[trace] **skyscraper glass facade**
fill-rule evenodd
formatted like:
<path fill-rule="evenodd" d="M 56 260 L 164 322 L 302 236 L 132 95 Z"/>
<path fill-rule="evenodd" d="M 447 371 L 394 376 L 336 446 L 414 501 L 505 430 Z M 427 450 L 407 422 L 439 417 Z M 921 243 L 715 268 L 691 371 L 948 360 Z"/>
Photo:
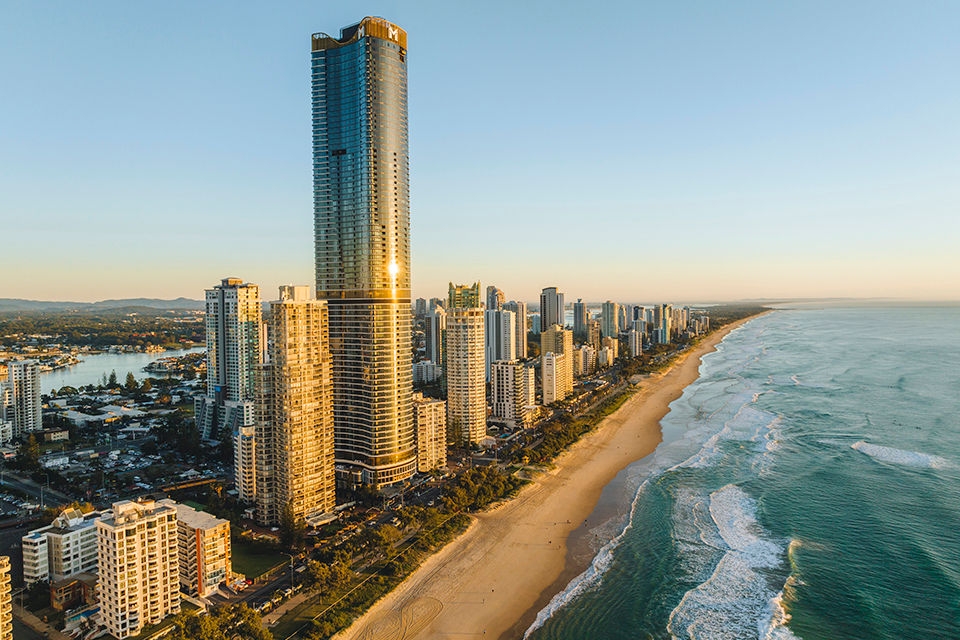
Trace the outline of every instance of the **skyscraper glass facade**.
<path fill-rule="evenodd" d="M 416 447 L 412 411 L 409 208 L 406 48 L 406 32 L 381 18 L 367 18 L 342 30 L 339 39 L 318 32 L 312 36 L 312 102 L 314 202 L 317 297 L 329 301 L 330 350 L 333 356 L 334 410 L 336 460 L 363 483 L 378 487 L 404 480 L 416 471 Z"/>

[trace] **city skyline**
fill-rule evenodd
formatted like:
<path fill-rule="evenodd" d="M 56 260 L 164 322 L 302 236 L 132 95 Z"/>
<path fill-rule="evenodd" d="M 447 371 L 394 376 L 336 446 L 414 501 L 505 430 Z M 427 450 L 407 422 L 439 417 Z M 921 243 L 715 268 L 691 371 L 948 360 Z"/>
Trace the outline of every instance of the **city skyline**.
<path fill-rule="evenodd" d="M 302 80 L 311 65 L 305 51 L 311 32 L 335 30 L 373 14 L 400 25 L 416 40 L 410 81 L 412 298 L 441 296 L 448 281 L 494 283 L 509 299 L 535 301 L 541 288 L 556 285 L 573 299 L 705 301 L 748 298 L 841 297 L 960 299 L 960 263 L 952 255 L 960 224 L 953 212 L 960 197 L 959 133 L 953 123 L 960 93 L 950 78 L 960 50 L 950 30 L 959 9 L 946 3 L 917 6 L 895 3 L 774 7 L 751 3 L 665 7 L 611 3 L 600 10 L 492 3 L 470 7 L 374 1 L 368 5 L 293 3 L 267 12 L 252 4 L 142 7 L 107 2 L 90 9 L 41 3 L 3 8 L 1 64 L 10 98 L 1 105 L 0 186 L 7 249 L 0 265 L 5 277 L 0 297 L 87 301 L 127 297 L 192 298 L 223 276 L 236 276 L 272 291 L 281 283 L 312 281 L 309 152 L 310 105 Z"/>

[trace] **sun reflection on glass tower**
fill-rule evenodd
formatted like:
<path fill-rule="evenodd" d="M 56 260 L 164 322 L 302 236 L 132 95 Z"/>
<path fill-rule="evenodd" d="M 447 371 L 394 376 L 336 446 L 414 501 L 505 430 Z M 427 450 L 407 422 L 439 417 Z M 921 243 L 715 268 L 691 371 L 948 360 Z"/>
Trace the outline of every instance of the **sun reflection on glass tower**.
<path fill-rule="evenodd" d="M 357 24 L 343 28 L 338 39 L 319 32 L 312 35 L 312 104 L 314 203 L 317 298 L 328 300 L 330 345 L 333 361 L 335 446 L 339 480 L 380 487 L 407 479 L 416 470 L 416 447 L 412 411 L 409 210 L 406 31 L 380 18 L 367 17 Z"/>

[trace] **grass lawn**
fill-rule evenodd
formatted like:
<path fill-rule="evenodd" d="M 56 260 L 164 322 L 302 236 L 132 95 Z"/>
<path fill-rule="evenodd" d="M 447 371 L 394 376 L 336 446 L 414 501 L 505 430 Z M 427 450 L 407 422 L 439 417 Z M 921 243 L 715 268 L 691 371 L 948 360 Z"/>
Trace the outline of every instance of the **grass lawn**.
<path fill-rule="evenodd" d="M 232 542 L 232 563 L 234 571 L 244 574 L 249 579 L 254 579 L 275 567 L 289 562 L 289 557 L 278 552 L 266 550 L 259 546 L 251 544 L 243 540 L 234 538 Z"/>

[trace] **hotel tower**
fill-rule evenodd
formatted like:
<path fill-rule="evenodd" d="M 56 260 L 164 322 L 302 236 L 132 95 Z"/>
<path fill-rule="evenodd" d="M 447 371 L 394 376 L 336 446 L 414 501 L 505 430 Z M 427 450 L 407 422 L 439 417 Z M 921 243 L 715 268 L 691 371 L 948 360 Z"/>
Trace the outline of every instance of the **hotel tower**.
<path fill-rule="evenodd" d="M 339 38 L 313 33 L 311 61 L 315 246 L 317 297 L 328 302 L 330 347 L 333 360 L 335 449 L 339 480 L 379 488 L 408 478 L 416 471 L 416 446 L 412 410 L 408 145 L 406 52 L 406 31 L 380 18 L 367 17 L 357 24 L 342 28 Z"/>

